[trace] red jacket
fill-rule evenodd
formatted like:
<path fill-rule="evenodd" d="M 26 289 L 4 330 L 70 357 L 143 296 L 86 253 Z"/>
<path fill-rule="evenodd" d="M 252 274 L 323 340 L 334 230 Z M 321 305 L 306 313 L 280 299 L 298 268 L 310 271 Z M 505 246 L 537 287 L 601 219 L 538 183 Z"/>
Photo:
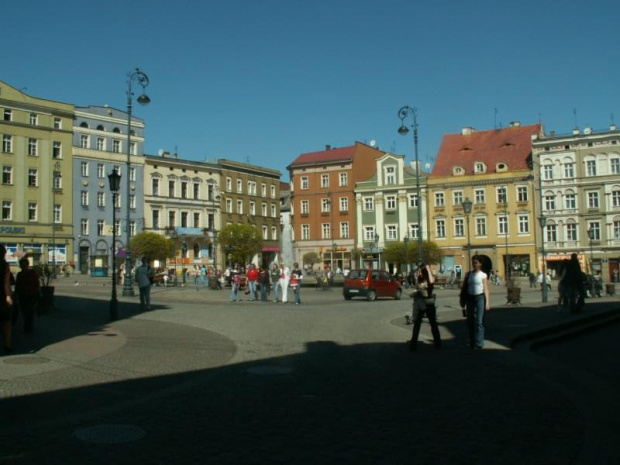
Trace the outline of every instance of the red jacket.
<path fill-rule="evenodd" d="M 253 268 L 249 270 L 248 269 L 247 276 L 248 281 L 257 281 L 258 279 L 258 270 L 255 268 Z"/>

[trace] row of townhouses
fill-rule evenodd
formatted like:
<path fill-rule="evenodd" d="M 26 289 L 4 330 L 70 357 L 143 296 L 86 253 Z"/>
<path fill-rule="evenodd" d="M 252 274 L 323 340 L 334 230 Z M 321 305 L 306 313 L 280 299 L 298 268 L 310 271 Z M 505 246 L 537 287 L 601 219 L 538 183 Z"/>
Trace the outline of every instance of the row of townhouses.
<path fill-rule="evenodd" d="M 227 257 L 217 246 L 217 233 L 227 224 L 246 223 L 255 225 L 263 237 L 263 251 L 254 260 L 265 264 L 277 259 L 301 262 L 310 251 L 318 257 L 318 266 L 344 269 L 370 265 L 395 271 L 396 265 L 381 258 L 386 246 L 398 242 L 432 241 L 440 247 L 444 256 L 436 271 L 446 273 L 468 270 L 469 255 L 480 254 L 488 257 L 502 276 L 547 270 L 554 276 L 562 260 L 577 252 L 584 270 L 610 280 L 617 278 L 620 256 L 620 134 L 614 124 L 605 130 L 575 129 L 568 135 L 545 134 L 542 124 L 525 125 L 515 122 L 508 127 L 482 131 L 469 128 L 444 136 L 431 170 L 424 170 L 400 156 L 360 142 L 348 147 L 327 147 L 323 150 L 299 155 L 288 166 L 290 184 L 280 183 L 280 171 L 224 159 L 201 162 L 186 160 L 162 150 L 156 155 L 144 154 L 144 120 L 133 117 L 128 125 L 128 113 L 104 106 L 78 107 L 70 104 L 32 97 L 0 81 L 0 125 L 2 166 L 0 243 L 6 244 L 12 264 L 25 252 L 41 263 L 72 264 L 78 273 L 107 274 L 112 250 L 121 255 L 129 238 L 141 231 L 152 231 L 175 239 L 178 249 L 172 263 L 226 264 Z M 116 168 L 123 176 L 116 202 L 116 221 L 112 223 L 112 197 L 106 176 Z M 118 243 L 111 244 L 114 227 Z"/>

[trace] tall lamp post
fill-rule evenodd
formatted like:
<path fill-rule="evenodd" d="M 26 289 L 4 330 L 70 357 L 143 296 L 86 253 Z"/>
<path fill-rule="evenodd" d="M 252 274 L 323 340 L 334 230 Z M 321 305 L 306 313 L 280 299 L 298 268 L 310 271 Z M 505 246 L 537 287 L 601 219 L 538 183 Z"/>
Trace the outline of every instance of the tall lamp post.
<path fill-rule="evenodd" d="M 178 235 L 176 231 L 173 231 L 171 237 L 173 241 L 174 249 L 174 277 L 173 282 L 174 286 L 178 286 L 177 265 L 177 260 L 176 253 L 177 249 L 176 246 L 176 242 L 178 238 Z"/>
<path fill-rule="evenodd" d="M 112 258 L 112 293 L 110 303 L 110 320 L 113 321 L 117 320 L 118 316 L 118 305 L 116 283 L 116 262 L 115 258 L 116 254 L 115 252 L 116 236 L 116 199 L 120 188 L 121 176 L 115 168 L 108 176 L 110 190 L 112 193 L 112 244 L 111 248 Z"/>
<path fill-rule="evenodd" d="M 406 272 L 408 275 L 409 271 L 409 261 L 408 246 L 409 238 L 408 234 L 403 238 L 403 242 L 405 243 L 405 252 Z"/>
<path fill-rule="evenodd" d="M 53 195 L 52 210 L 52 248 L 52 278 L 57 278 L 56 269 L 56 204 L 56 192 L 59 188 L 60 171 L 61 167 L 60 162 L 55 162 L 53 169 L 53 174 L 52 191 Z"/>
<path fill-rule="evenodd" d="M 590 269 L 591 273 L 590 284 L 590 289 L 591 297 L 594 298 L 595 292 L 594 272 L 593 263 L 593 240 L 595 236 L 595 232 L 591 225 L 587 232 L 589 240 L 590 250 L 590 262 L 591 260 Z"/>
<path fill-rule="evenodd" d="M 187 254 L 187 250 L 188 248 L 185 235 L 183 235 L 183 240 L 181 248 L 182 254 L 182 282 L 184 287 L 186 284 L 185 263 L 185 258 Z"/>
<path fill-rule="evenodd" d="M 505 266 L 506 270 L 505 275 L 506 286 L 509 286 L 508 282 L 510 278 L 511 273 L 510 264 L 510 258 L 508 254 L 508 243 L 509 223 L 508 218 L 507 203 L 504 211 L 505 225 L 505 229 L 504 233 L 505 237 Z"/>
<path fill-rule="evenodd" d="M 127 174 L 126 201 L 127 208 L 126 217 L 126 242 L 125 246 L 126 258 L 126 268 L 124 286 L 122 292 L 123 296 L 134 296 L 131 271 L 131 259 L 130 244 L 131 234 L 130 221 L 131 201 L 130 203 L 131 193 L 130 173 L 131 165 L 131 129 L 132 119 L 133 99 L 132 82 L 137 81 L 142 88 L 142 94 L 137 98 L 137 102 L 144 106 L 150 103 L 150 98 L 143 92 L 150 82 L 147 75 L 137 68 L 128 74 L 127 105 L 127 125 L 126 170 Z"/>
<path fill-rule="evenodd" d="M 221 198 L 219 194 L 220 190 L 219 188 L 213 180 L 209 180 L 208 183 L 209 186 L 208 191 L 208 198 L 211 203 L 211 206 L 213 210 L 213 222 L 209 221 L 208 230 L 212 233 L 213 243 L 213 263 L 214 273 L 217 279 L 217 239 L 218 231 L 216 227 L 216 219 L 217 209 L 216 205 L 219 204 Z M 224 257 L 224 263 L 227 259 Z"/>
<path fill-rule="evenodd" d="M 545 244 L 545 234 L 546 218 L 543 214 L 539 217 L 539 221 L 541 229 L 541 245 L 542 261 L 541 265 L 542 275 L 542 302 L 544 303 L 548 302 L 548 288 L 546 274 Z"/>
<path fill-rule="evenodd" d="M 414 154 L 415 158 L 416 187 L 417 207 L 418 231 L 418 262 L 422 262 L 422 210 L 421 212 L 422 204 L 420 181 L 420 168 L 418 152 L 418 134 L 417 111 L 416 107 L 404 106 L 398 111 L 398 116 L 401 120 L 401 125 L 398 130 L 398 134 L 405 135 L 410 131 L 404 123 L 405 117 L 410 116 L 414 122 L 412 126 L 413 130 Z"/>
<path fill-rule="evenodd" d="M 473 202 L 467 198 L 462 202 L 463 209 L 466 216 L 466 223 L 467 241 L 467 245 L 469 269 L 471 271 L 472 264 L 471 259 L 471 253 L 470 230 L 470 215 L 472 210 Z"/>
<path fill-rule="evenodd" d="M 378 234 L 375 233 L 374 238 L 375 249 L 378 257 L 378 269 L 381 269 L 381 259 L 378 245 L 379 241 L 380 238 Z"/>

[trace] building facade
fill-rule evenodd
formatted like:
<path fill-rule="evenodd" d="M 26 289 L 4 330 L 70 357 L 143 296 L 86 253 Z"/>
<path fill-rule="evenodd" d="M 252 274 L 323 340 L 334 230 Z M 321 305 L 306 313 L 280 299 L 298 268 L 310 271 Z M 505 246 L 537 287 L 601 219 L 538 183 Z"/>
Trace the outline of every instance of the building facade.
<path fill-rule="evenodd" d="M 620 132 L 614 124 L 607 130 L 595 131 L 588 126 L 583 132 L 577 128 L 569 135 L 541 135 L 533 140 L 533 152 L 537 182 L 537 202 L 541 217 L 545 218 L 543 233 L 539 239 L 540 264 L 544 253 L 545 267 L 553 275 L 557 275 L 562 260 L 568 258 L 571 253 L 578 253 L 583 271 L 589 274 L 600 274 L 605 282 L 617 282 L 620 259 Z"/>
<path fill-rule="evenodd" d="M 515 121 L 508 128 L 480 131 L 465 127 L 460 134 L 449 134 L 444 137 L 432 172 L 428 179 L 428 224 L 430 239 L 441 247 L 444 257 L 439 271 L 443 273 L 455 271 L 458 276 L 470 268 L 470 256 L 478 254 L 488 257 L 489 265 L 502 277 L 515 277 L 536 270 L 536 218 L 534 198 L 534 176 L 531 168 L 532 146 L 531 137 L 541 134 L 542 128 L 539 124 L 524 126 Z M 466 199 L 472 202 L 471 212 L 467 213 L 463 206 Z"/>
<path fill-rule="evenodd" d="M 132 117 L 131 147 L 129 147 L 129 171 L 127 171 L 127 123 L 128 113 L 106 106 L 76 107 L 73 140 L 73 215 L 75 250 L 74 260 L 77 272 L 94 276 L 107 276 L 112 262 L 112 250 L 121 257 L 126 246 L 128 227 L 130 236 L 134 236 L 144 228 L 144 193 L 142 180 L 144 175 L 144 121 L 138 118 Z M 116 197 L 116 205 L 113 206 L 112 193 L 109 187 L 108 176 L 115 169 L 121 176 L 121 185 Z M 116 243 L 112 247 L 113 227 L 116 231 Z M 113 225 L 113 208 L 116 208 L 116 221 Z M 129 223 L 126 221 L 129 208 Z"/>
<path fill-rule="evenodd" d="M 74 113 L 74 105 L 30 96 L 0 81 L 0 135 L 2 142 L 0 149 L 0 163 L 2 167 L 2 181 L 0 188 L 1 213 L 0 242 L 7 247 L 7 259 L 11 266 L 16 267 L 19 258 L 27 254 L 33 265 L 46 264 L 62 266 L 72 263 L 73 244 L 72 183 L 73 177 L 72 154 L 72 137 Z"/>

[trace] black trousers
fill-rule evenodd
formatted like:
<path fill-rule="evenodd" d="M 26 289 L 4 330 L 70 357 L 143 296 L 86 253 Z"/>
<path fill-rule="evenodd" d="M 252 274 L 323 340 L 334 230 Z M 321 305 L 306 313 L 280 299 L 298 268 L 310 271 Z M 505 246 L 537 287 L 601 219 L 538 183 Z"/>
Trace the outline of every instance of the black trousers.
<path fill-rule="evenodd" d="M 414 298 L 413 311 L 413 327 L 412 338 L 410 342 L 410 350 L 416 350 L 423 316 L 426 315 L 429 321 L 431 328 L 431 332 L 433 336 L 434 344 L 435 348 L 439 348 L 441 345 L 441 340 L 437 320 L 437 310 L 433 299 L 423 299 L 424 302 L 417 302 Z"/>

